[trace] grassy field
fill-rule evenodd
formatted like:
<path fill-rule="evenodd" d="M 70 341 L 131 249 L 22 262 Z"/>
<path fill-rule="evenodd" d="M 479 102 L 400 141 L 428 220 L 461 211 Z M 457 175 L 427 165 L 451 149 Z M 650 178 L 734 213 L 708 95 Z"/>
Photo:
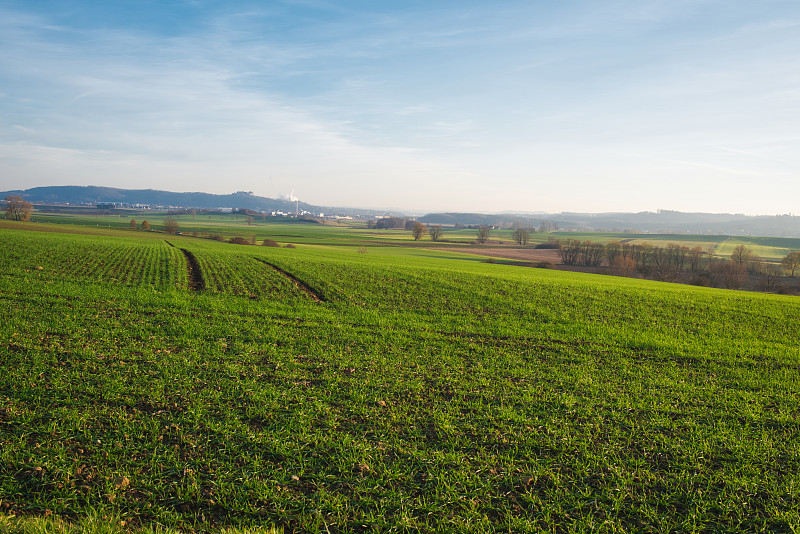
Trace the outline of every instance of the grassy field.
<path fill-rule="evenodd" d="M 4 225 L 0 230 L 0 298 L 5 309 L 0 334 L 0 515 L 82 521 L 93 517 L 129 528 L 196 530 L 275 525 L 289 531 L 324 532 L 540 532 L 687 532 L 796 531 L 800 526 L 800 400 L 799 299 L 486 263 L 473 255 L 401 246 L 393 239 L 383 248 L 368 230 L 286 224 L 285 242 L 297 243 L 296 249 L 233 245 L 188 237 L 99 228 L 59 227 L 60 233 L 24 229 L 57 225 Z M 194 285 L 189 256 L 198 264 L 203 288 Z M 264 237 L 278 228 L 263 226 Z"/>

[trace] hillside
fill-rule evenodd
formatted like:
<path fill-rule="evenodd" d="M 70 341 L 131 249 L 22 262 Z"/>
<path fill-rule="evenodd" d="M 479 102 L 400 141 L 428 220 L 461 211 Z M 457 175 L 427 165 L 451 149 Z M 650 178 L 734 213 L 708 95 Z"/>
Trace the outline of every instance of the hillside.
<path fill-rule="evenodd" d="M 38 187 L 25 190 L 0 192 L 0 198 L 4 198 L 8 195 L 18 195 L 32 203 L 54 203 L 78 205 L 94 205 L 98 203 L 112 203 L 139 204 L 152 206 L 209 209 L 227 208 L 263 211 L 281 211 L 293 214 L 297 208 L 315 213 L 331 213 L 334 208 L 313 205 L 303 202 L 296 203 L 291 201 L 258 196 L 247 192 L 240 192 L 224 195 L 219 195 L 200 192 L 173 192 L 149 189 L 143 190 L 132 190 L 93 186 L 52 186 L 50 187 Z M 336 213 L 341 215 L 366 213 L 364 209 L 336 208 Z"/>
<path fill-rule="evenodd" d="M 6 309 L 0 331 L 0 514 L 78 518 L 93 514 L 116 518 L 135 528 L 160 525 L 180 529 L 276 524 L 289 531 L 356 532 L 372 531 L 479 532 L 590 531 L 601 525 L 610 531 L 788 531 L 800 525 L 800 495 L 796 481 L 799 470 L 800 299 L 492 264 L 468 254 L 397 246 L 331 246 L 307 244 L 299 224 L 281 240 L 298 248 L 252 247 L 150 232 L 95 228 L 7 223 L 0 237 L 0 296 Z M 309 226 L 315 241 L 325 227 Z"/>
<path fill-rule="evenodd" d="M 468 225 L 483 225 L 508 227 L 516 224 L 536 228 L 543 224 L 565 230 L 622 232 L 637 233 L 679 233 L 717 235 L 793 237 L 800 237 L 800 217 L 789 215 L 765 216 L 748 216 L 737 214 L 689 213 L 665 210 L 654 212 L 578 214 L 580 213 L 531 214 L 430 213 L 419 219 L 426 224 Z"/>
<path fill-rule="evenodd" d="M 608 232 L 651 233 L 679 233 L 713 235 L 800 237 L 800 217 L 791 215 L 761 216 L 748 216 L 736 214 L 690 213 L 666 210 L 655 212 L 586 214 L 580 213 L 512 213 L 487 214 L 483 213 L 429 213 L 417 219 L 429 225 L 510 227 L 516 225 L 538 228 L 543 224 L 550 229 Z M 404 215 L 391 211 L 313 205 L 302 202 L 298 204 L 285 200 L 262 197 L 245 192 L 220 195 L 198 192 L 172 192 L 156 190 L 131 190 L 93 186 L 54 186 L 33 188 L 25 190 L 0 192 L 0 199 L 10 195 L 19 195 L 33 203 L 54 203 L 78 205 L 94 205 L 101 201 L 156 206 L 207 209 L 227 208 L 292 213 L 298 208 L 313 213 L 337 214 L 365 218 L 388 215 Z"/>

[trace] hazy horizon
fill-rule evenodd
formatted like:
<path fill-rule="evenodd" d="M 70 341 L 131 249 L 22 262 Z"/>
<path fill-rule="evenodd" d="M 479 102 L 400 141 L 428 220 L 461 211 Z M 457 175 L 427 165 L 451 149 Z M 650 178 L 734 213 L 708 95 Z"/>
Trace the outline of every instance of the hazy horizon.
<path fill-rule="evenodd" d="M 760 3 L 699 1 L 537 2 L 405 2 L 397 6 L 354 1 L 216 2 L 211 1 L 112 3 L 7 0 L 0 9 L 0 190 L 56 185 L 87 185 L 224 194 L 244 190 L 273 199 L 293 193 L 308 204 L 371 208 L 389 205 L 408 212 L 629 212 L 665 210 L 762 215 L 794 213 L 800 193 L 800 77 L 800 4 L 775 0 Z"/>

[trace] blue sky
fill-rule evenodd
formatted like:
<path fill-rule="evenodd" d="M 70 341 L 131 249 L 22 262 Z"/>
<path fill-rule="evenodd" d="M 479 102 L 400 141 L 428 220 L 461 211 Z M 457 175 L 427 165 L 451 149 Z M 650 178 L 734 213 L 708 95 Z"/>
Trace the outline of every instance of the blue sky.
<path fill-rule="evenodd" d="M 294 1 L 260 2 L 187 0 L 129 2 L 0 0 L 0 190 L 50 185 L 93 185 L 223 193 L 246 189 L 271 198 L 291 193 L 314 204 L 438 211 L 634 211 L 662 209 L 760 214 L 800 213 L 800 2 L 788 1 L 625 0 L 589 1 Z"/>

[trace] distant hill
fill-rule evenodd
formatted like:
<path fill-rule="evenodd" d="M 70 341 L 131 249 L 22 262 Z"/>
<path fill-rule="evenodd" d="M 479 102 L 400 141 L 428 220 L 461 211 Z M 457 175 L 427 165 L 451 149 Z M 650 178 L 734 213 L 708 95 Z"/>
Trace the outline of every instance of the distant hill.
<path fill-rule="evenodd" d="M 543 214 L 497 214 L 493 215 L 470 213 L 430 213 L 418 219 L 422 222 L 428 224 L 463 225 L 485 225 L 507 227 L 517 224 L 530 227 L 538 227 L 543 224 L 563 230 L 607 232 L 654 233 L 675 233 L 721 235 L 742 235 L 788 237 L 800 237 L 800 217 L 791 215 L 763 216 L 749 216 L 736 214 L 689 213 L 665 210 L 654 212 L 581 214 L 577 213 Z"/>
<path fill-rule="evenodd" d="M 0 198 L 10 195 L 18 195 L 32 203 L 52 203 L 78 205 L 95 205 L 99 203 L 107 203 L 142 204 L 154 207 L 165 207 L 211 209 L 223 208 L 246 209 L 260 211 L 281 211 L 293 214 L 297 206 L 293 201 L 257 196 L 245 191 L 222 195 L 197 192 L 173 192 L 149 189 L 141 190 L 131 190 L 94 186 L 50 186 L 14 191 L 0 192 Z M 316 206 L 303 202 L 299 202 L 299 209 L 315 213 L 336 213 L 340 215 L 354 215 L 370 213 L 365 210 Z"/>
<path fill-rule="evenodd" d="M 576 213 L 545 214 L 539 213 L 430 213 L 418 218 L 422 223 L 465 226 L 482 225 L 510 228 L 514 224 L 537 228 L 544 224 L 552 230 L 665 233 L 755 236 L 800 237 L 800 217 L 791 215 L 763 216 L 749 216 L 738 214 L 690 213 L 665 210 L 655 212 L 586 214 Z M 247 192 L 238 192 L 222 195 L 199 192 L 172 192 L 152 189 L 132 190 L 94 186 L 52 186 L 0 192 L 0 199 L 10 195 L 18 195 L 32 203 L 53 203 L 77 205 L 93 205 L 111 202 L 149 205 L 153 207 L 165 207 L 207 209 L 228 208 L 261 211 L 280 211 L 291 213 L 296 209 L 295 202 L 258 196 Z M 378 215 L 403 215 L 393 212 L 341 207 L 317 206 L 300 201 L 298 209 L 316 213 L 371 217 Z"/>

